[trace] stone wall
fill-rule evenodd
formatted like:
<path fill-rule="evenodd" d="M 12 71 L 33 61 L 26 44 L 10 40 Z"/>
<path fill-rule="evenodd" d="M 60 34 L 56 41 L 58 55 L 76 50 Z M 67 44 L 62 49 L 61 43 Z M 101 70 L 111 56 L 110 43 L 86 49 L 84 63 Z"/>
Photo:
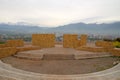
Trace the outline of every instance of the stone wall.
<path fill-rule="evenodd" d="M 79 41 L 78 39 L 78 35 L 76 34 L 64 34 L 63 37 L 63 47 L 68 48 L 75 48 L 86 45 L 87 41 L 87 35 L 83 34 L 81 36 Z"/>
<path fill-rule="evenodd" d="M 116 56 L 120 56 L 120 49 L 112 49 L 109 51 L 112 55 Z"/>
<path fill-rule="evenodd" d="M 79 35 L 75 34 L 64 34 L 63 37 L 63 47 L 66 48 L 76 48 L 78 45 L 78 37 L 77 36 Z"/>
<path fill-rule="evenodd" d="M 24 41 L 22 40 L 6 40 L 8 41 L 4 44 L 0 44 L 0 48 L 11 47 L 20 47 L 24 46 Z"/>
<path fill-rule="evenodd" d="M 95 45 L 98 47 L 110 48 L 114 48 L 113 42 L 103 41 L 96 41 Z"/>
<path fill-rule="evenodd" d="M 36 46 L 40 46 L 41 48 L 45 48 L 54 47 L 55 45 L 55 34 L 33 34 L 32 37 L 32 45 Z"/>
<path fill-rule="evenodd" d="M 78 42 L 78 46 L 83 46 L 87 44 L 87 35 L 83 34 L 80 36 L 80 40 L 78 40 L 79 44 Z"/>
<path fill-rule="evenodd" d="M 6 45 L 8 47 L 20 47 L 24 46 L 24 41 L 22 40 L 7 40 Z"/>
<path fill-rule="evenodd" d="M 6 44 L 0 44 L 0 48 L 5 48 L 6 46 Z"/>
<path fill-rule="evenodd" d="M 10 56 L 16 53 L 16 51 L 17 51 L 15 47 L 7 47 L 5 48 L 0 48 L 0 58 L 2 58 Z"/>

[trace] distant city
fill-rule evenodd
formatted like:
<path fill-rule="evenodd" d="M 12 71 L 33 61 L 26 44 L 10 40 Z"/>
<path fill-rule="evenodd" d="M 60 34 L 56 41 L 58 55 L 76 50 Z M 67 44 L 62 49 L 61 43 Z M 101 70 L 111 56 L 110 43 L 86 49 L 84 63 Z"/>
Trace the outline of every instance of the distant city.
<path fill-rule="evenodd" d="M 16 34 L 12 35 L 6 34 L 1 34 L 0 37 L 0 41 L 4 41 L 14 39 L 22 39 L 27 42 L 31 42 L 32 36 L 32 34 Z M 101 35 L 91 34 L 87 34 L 88 36 L 88 40 L 90 41 L 103 40 L 107 39 L 108 40 L 113 40 L 117 38 L 120 38 L 120 37 L 119 33 L 118 35 Z M 56 41 L 62 41 L 63 39 L 63 34 L 55 33 L 57 34 L 56 37 Z M 78 38 L 80 39 L 80 35 L 82 34 L 78 34 L 79 36 Z"/>

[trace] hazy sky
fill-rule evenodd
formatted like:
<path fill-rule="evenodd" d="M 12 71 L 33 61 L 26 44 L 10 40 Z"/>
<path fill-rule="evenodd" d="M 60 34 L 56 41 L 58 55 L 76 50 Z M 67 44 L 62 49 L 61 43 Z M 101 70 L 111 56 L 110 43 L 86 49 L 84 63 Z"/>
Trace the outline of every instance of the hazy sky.
<path fill-rule="evenodd" d="M 80 22 L 91 23 L 95 22 L 99 23 L 106 22 L 120 21 L 120 0 L 0 0 L 0 22 L 4 22 L 19 23 L 23 22 L 37 25 L 44 26 L 55 26 L 67 24 L 72 23 Z"/>

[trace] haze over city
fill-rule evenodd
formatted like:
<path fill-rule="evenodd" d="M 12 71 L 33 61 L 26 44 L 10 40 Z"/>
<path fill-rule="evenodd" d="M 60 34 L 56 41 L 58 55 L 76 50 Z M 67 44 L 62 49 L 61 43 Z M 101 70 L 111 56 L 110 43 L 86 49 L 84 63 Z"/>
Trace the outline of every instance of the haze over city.
<path fill-rule="evenodd" d="M 38 25 L 44 27 L 54 27 L 71 23 L 83 22 L 86 23 L 108 23 L 113 22 L 120 21 L 120 0 L 0 0 L 0 23 L 10 23 L 25 24 Z"/>

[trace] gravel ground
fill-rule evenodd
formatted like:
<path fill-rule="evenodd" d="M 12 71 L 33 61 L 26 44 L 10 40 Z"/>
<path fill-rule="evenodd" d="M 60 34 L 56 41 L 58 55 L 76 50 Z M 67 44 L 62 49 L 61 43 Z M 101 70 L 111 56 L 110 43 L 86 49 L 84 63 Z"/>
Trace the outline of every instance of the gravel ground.
<path fill-rule="evenodd" d="M 91 59 L 75 60 L 37 60 L 39 61 L 35 60 L 31 60 L 23 59 L 16 58 L 11 56 L 12 57 L 3 58 L 2 61 L 6 63 L 10 64 L 14 67 L 20 69 L 33 72 L 45 74 L 52 74 L 63 75 L 78 74 L 82 74 L 95 72 L 100 71 L 113 67 L 114 65 L 113 63 L 117 61 L 118 61 L 119 58 L 111 57 L 97 58 Z"/>

